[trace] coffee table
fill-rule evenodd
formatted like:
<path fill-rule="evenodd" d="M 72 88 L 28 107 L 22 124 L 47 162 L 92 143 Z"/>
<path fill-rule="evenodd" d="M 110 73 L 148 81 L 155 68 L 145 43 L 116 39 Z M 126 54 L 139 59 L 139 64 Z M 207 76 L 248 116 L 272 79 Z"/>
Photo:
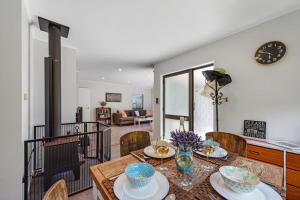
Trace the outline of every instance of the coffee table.
<path fill-rule="evenodd" d="M 139 127 L 140 129 L 140 123 L 143 122 L 150 122 L 150 124 L 153 120 L 153 118 L 151 117 L 135 117 L 134 120 L 134 125 L 135 127 L 138 122 Z"/>

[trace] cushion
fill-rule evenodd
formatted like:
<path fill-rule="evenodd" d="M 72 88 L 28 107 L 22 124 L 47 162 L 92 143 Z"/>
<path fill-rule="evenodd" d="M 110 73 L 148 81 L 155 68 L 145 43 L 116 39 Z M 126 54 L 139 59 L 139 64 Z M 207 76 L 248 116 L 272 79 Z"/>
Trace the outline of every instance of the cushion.
<path fill-rule="evenodd" d="M 150 110 L 146 110 L 146 116 L 152 116 L 152 110 L 148 109 Z"/>
<path fill-rule="evenodd" d="M 140 115 L 139 111 L 135 111 L 135 116 L 140 116 Z"/>
<path fill-rule="evenodd" d="M 144 110 L 140 110 L 139 112 L 140 116 L 145 116 L 146 114 Z"/>
<path fill-rule="evenodd" d="M 128 116 L 132 116 L 132 114 L 130 110 L 126 110 L 124 111 L 127 115 Z"/>
<path fill-rule="evenodd" d="M 121 111 L 122 118 L 126 118 L 127 116 L 127 114 L 123 111 Z"/>
<path fill-rule="evenodd" d="M 136 116 L 135 113 L 136 112 L 132 110 L 130 113 L 131 113 L 130 116 Z"/>

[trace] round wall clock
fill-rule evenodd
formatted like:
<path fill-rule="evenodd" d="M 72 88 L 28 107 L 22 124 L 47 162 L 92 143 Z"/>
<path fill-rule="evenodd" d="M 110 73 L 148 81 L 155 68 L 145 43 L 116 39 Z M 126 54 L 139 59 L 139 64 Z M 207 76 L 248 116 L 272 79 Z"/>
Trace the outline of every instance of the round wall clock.
<path fill-rule="evenodd" d="M 266 43 L 259 47 L 256 52 L 255 54 L 255 58 L 258 63 L 267 65 L 270 64 L 274 63 L 280 60 L 284 56 L 286 52 L 286 48 L 285 44 L 279 41 L 273 41 Z"/>

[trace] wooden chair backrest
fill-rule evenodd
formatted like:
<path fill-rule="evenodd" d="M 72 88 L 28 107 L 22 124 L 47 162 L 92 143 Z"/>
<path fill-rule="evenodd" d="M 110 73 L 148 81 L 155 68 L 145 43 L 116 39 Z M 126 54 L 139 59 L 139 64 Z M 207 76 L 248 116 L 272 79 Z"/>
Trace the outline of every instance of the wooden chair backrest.
<path fill-rule="evenodd" d="M 209 132 L 207 133 L 206 134 L 206 138 L 211 138 L 215 141 L 219 143 L 221 147 L 231 152 L 237 153 L 241 156 L 247 157 L 246 156 L 247 152 L 247 144 L 246 140 L 242 137 L 235 134 L 228 133 L 224 132 Z"/>
<path fill-rule="evenodd" d="M 43 198 L 43 200 L 68 200 L 68 196 L 66 184 L 65 180 L 62 179 L 58 181 L 51 186 L 46 193 Z"/>
<path fill-rule="evenodd" d="M 124 135 L 120 138 L 120 152 L 121 156 L 125 156 L 129 154 L 130 152 L 144 148 L 150 145 L 150 136 L 149 132 L 143 131 L 133 131 L 135 132 L 131 132 Z"/>

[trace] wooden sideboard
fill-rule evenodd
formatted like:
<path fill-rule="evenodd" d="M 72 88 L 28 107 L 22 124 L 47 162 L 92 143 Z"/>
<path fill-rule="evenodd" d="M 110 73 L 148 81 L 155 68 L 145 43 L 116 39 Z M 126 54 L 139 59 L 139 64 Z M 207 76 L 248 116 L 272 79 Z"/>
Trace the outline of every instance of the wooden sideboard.
<path fill-rule="evenodd" d="M 286 177 L 287 195 L 287 199 L 290 200 L 300 200 L 300 154 L 292 153 L 287 151 L 286 156 Z M 261 146 L 251 144 L 247 144 L 247 157 L 268 163 L 273 164 L 280 166 L 284 166 L 284 154 L 282 150 L 273 149 Z"/>

